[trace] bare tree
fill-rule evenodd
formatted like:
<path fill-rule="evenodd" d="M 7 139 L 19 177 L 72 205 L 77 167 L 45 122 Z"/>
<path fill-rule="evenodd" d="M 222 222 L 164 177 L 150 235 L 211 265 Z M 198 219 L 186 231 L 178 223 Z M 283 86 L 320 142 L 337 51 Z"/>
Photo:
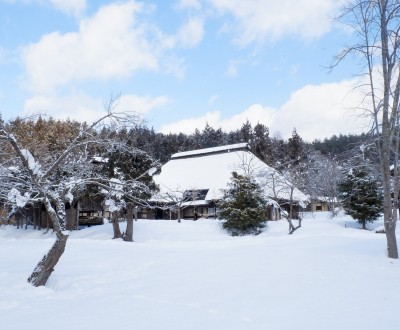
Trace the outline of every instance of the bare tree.
<path fill-rule="evenodd" d="M 351 53 L 362 61 L 366 83 L 360 86 L 364 94 L 364 102 L 363 110 L 372 120 L 373 124 L 371 132 L 375 135 L 376 147 L 379 156 L 380 168 L 384 198 L 384 222 L 387 244 L 388 257 L 398 259 L 398 250 L 395 232 L 397 216 L 397 208 L 399 192 L 398 160 L 399 144 L 399 132 L 400 68 L 400 0 L 354 0 L 343 6 L 341 14 L 338 19 L 348 25 L 355 33 L 357 41 L 345 49 L 335 57 L 334 67 Z M 392 190 L 391 161 L 394 161 L 394 184 Z M 394 195 L 392 200 L 392 191 Z"/>
<path fill-rule="evenodd" d="M 278 204 L 281 209 L 281 214 L 288 223 L 289 227 L 289 235 L 293 234 L 298 229 L 302 227 L 302 220 L 299 211 L 299 207 L 303 207 L 306 196 L 298 190 L 295 184 L 296 180 L 296 173 L 292 172 L 286 171 L 285 175 L 274 170 L 264 174 L 264 185 L 271 193 L 271 197 Z M 294 224 L 293 220 L 297 220 L 297 225 Z"/>
<path fill-rule="evenodd" d="M 338 197 L 338 192 L 337 185 L 342 176 L 341 168 L 336 159 L 329 159 L 318 152 L 314 152 L 309 155 L 310 159 L 307 168 L 305 185 L 307 193 L 314 199 L 319 199 L 325 201 L 332 213 L 332 217 L 336 215 L 336 209 Z"/>
<path fill-rule="evenodd" d="M 179 187 L 172 189 L 165 187 L 163 187 L 162 191 L 157 195 L 155 196 L 155 200 L 159 201 L 159 207 L 170 212 L 170 218 L 172 215 L 172 213 L 176 213 L 176 217 L 179 224 L 182 218 L 182 211 L 190 207 L 196 207 L 196 201 L 203 198 L 201 190 L 195 188 L 186 190 Z"/>
<path fill-rule="evenodd" d="M 72 192 L 84 182 L 79 178 L 57 172 L 66 164 L 78 164 L 88 160 L 88 149 L 90 145 L 100 143 L 97 129 L 105 123 L 110 124 L 117 124 L 127 118 L 127 114 L 120 114 L 115 111 L 116 102 L 118 99 L 113 98 L 108 105 L 106 114 L 91 125 L 82 124 L 77 134 L 55 157 L 51 154 L 34 157 L 29 150 L 25 148 L 11 131 L 7 123 L 0 122 L 0 139 L 11 147 L 14 156 L 14 160 L 20 169 L 19 175 L 7 173 L 10 183 L 19 183 L 13 187 L 9 185 L 8 200 L 20 206 L 32 203 L 40 202 L 46 209 L 56 235 L 56 240 L 49 252 L 40 261 L 27 281 L 36 286 L 45 285 L 64 251 L 69 235 L 66 229 L 66 220 L 65 203 L 71 200 Z M 98 182 L 104 182 L 104 178 L 86 178 L 89 183 Z"/>
<path fill-rule="evenodd" d="M 238 159 L 236 163 L 234 165 L 232 169 L 234 171 L 238 171 L 241 175 L 242 173 L 245 175 L 251 177 L 256 177 L 267 165 L 251 152 L 244 152 L 242 153 L 236 153 Z"/>

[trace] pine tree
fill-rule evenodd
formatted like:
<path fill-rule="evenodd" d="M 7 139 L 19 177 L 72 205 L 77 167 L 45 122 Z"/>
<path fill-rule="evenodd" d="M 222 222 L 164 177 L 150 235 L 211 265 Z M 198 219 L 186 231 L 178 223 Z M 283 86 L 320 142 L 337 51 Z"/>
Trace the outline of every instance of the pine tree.
<path fill-rule="evenodd" d="M 215 135 L 215 131 L 207 122 L 202 132 L 202 139 L 201 137 L 202 144 L 202 148 L 208 148 L 217 146 L 217 142 L 215 140 L 214 142 Z"/>
<path fill-rule="evenodd" d="M 250 123 L 248 119 L 242 126 L 240 130 L 240 133 L 242 142 L 244 142 L 251 143 L 253 139 L 253 131 L 251 123 Z"/>
<path fill-rule="evenodd" d="M 274 165 L 274 159 L 271 141 L 269 137 L 269 128 L 259 122 L 254 128 L 254 137 L 251 146 L 252 152 L 259 158 L 270 166 Z"/>
<path fill-rule="evenodd" d="M 288 139 L 288 146 L 287 144 L 288 151 L 288 155 L 289 161 L 290 161 L 294 164 L 298 164 L 300 161 L 300 159 L 303 155 L 303 144 L 304 144 L 302 139 L 297 132 L 295 128 L 294 128 L 292 133 L 292 137 Z"/>
<path fill-rule="evenodd" d="M 382 205 L 382 195 L 378 187 L 376 180 L 369 173 L 365 166 L 351 169 L 344 180 L 340 182 L 338 186 L 339 192 L 339 197 L 342 201 L 342 205 L 346 213 L 362 224 L 362 228 L 366 230 L 366 221 L 372 222 L 379 218 L 383 210 Z"/>
<path fill-rule="evenodd" d="M 250 177 L 240 175 L 233 171 L 229 188 L 225 191 L 224 196 L 218 205 L 219 209 L 219 218 L 227 220 L 223 224 L 223 228 L 225 229 L 233 236 L 252 234 L 256 235 L 260 233 L 266 222 L 266 201 L 264 200 L 260 186 Z"/>

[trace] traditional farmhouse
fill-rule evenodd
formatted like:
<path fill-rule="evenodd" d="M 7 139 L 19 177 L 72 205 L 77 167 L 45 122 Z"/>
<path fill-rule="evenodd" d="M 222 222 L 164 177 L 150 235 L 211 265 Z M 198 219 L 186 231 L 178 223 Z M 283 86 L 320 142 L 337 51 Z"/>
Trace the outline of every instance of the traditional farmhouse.
<path fill-rule="evenodd" d="M 190 151 L 173 154 L 170 161 L 163 166 L 159 175 L 155 175 L 154 179 L 160 188 L 160 193 L 151 200 L 157 207 L 147 214 L 147 218 L 164 219 L 170 219 L 183 218 L 187 219 L 208 218 L 215 218 L 217 214 L 216 202 L 223 196 L 223 190 L 228 187 L 233 171 L 239 174 L 253 176 L 265 191 L 265 196 L 269 197 L 268 216 L 270 220 L 280 219 L 283 201 L 293 200 L 297 208 L 306 204 L 308 200 L 306 196 L 275 170 L 267 165 L 250 152 L 247 142 L 231 145 Z"/>

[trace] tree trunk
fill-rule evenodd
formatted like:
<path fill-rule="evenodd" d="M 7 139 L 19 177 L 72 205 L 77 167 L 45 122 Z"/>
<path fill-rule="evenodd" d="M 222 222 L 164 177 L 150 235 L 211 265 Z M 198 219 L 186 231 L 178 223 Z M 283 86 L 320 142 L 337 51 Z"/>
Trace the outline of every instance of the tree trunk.
<path fill-rule="evenodd" d="M 33 205 L 32 208 L 32 218 L 33 224 L 33 228 L 35 231 L 37 227 L 37 223 L 36 210 L 35 205 Z"/>
<path fill-rule="evenodd" d="M 132 204 L 128 204 L 127 207 L 127 220 L 126 218 L 127 223 L 126 230 L 123 236 L 123 240 L 126 241 L 133 242 L 133 219 L 134 207 Z"/>
<path fill-rule="evenodd" d="M 80 201 L 79 198 L 76 204 L 76 211 L 75 215 L 76 219 L 75 218 L 76 230 L 80 229 L 79 228 L 79 215 L 80 205 Z"/>
<path fill-rule="evenodd" d="M 57 233 L 57 238 L 55 242 L 49 252 L 44 256 L 43 256 L 42 260 L 38 263 L 33 272 L 28 279 L 29 283 L 36 287 L 45 285 L 48 279 L 54 270 L 55 265 L 57 264 L 61 256 L 64 252 L 67 240 L 69 236 L 61 233 Z"/>
<path fill-rule="evenodd" d="M 177 213 L 178 223 L 182 222 L 181 221 L 181 209 L 178 205 Z"/>
<path fill-rule="evenodd" d="M 113 231 L 114 235 L 113 239 L 121 238 L 123 237 L 121 232 L 120 230 L 118 216 L 118 211 L 112 213 L 112 217 Z"/>
<path fill-rule="evenodd" d="M 384 201 L 384 222 L 385 232 L 387 240 L 387 245 L 388 257 L 391 258 L 398 259 L 398 251 L 396 237 L 395 232 L 396 224 L 393 218 L 393 215 L 390 185 L 390 180 L 388 180 L 388 184 L 384 184 L 384 196 L 385 194 Z M 385 187 L 386 185 L 390 187 Z"/>
<path fill-rule="evenodd" d="M 48 197 L 45 194 L 44 203 L 46 208 L 47 220 L 49 225 L 49 217 L 53 225 L 53 230 L 56 232 L 57 238 L 51 249 L 49 251 L 42 259 L 37 265 L 34 270 L 30 277 L 28 278 L 28 282 L 37 287 L 45 285 L 48 279 L 54 270 L 54 268 L 58 262 L 64 252 L 67 240 L 69 235 L 64 233 L 66 221 L 65 207 L 58 198 L 57 202 L 58 206 L 57 212 L 52 205 Z"/>
<path fill-rule="evenodd" d="M 41 230 L 42 228 L 42 208 L 43 207 L 39 206 L 38 213 L 38 230 Z"/>
<path fill-rule="evenodd" d="M 73 205 L 71 205 L 69 209 L 66 210 L 66 218 L 67 216 L 66 223 L 66 229 L 68 230 L 72 230 L 76 229 L 76 213 L 73 207 Z"/>
<path fill-rule="evenodd" d="M 289 235 L 292 235 L 295 231 L 301 227 L 301 221 L 299 220 L 298 226 L 295 227 L 293 224 L 292 219 L 293 221 L 293 209 L 294 203 L 293 198 L 294 186 L 291 186 L 290 189 L 290 202 L 288 220 L 287 218 L 289 225 Z"/>
<path fill-rule="evenodd" d="M 289 225 L 289 235 L 292 235 L 297 229 L 301 228 L 301 220 L 299 220 L 299 222 L 297 226 L 295 227 L 292 222 L 292 221 L 288 219 Z"/>
<path fill-rule="evenodd" d="M 49 231 L 50 227 L 49 213 L 48 213 L 46 209 L 46 229 L 45 233 L 47 233 Z"/>
<path fill-rule="evenodd" d="M 395 231 L 395 223 L 393 219 L 392 207 L 390 161 L 392 142 L 392 134 L 391 121 L 394 116 L 390 116 L 389 107 L 389 103 L 391 95 L 391 78 L 392 68 L 389 62 L 390 58 L 389 53 L 389 39 L 387 14 L 388 4 L 386 1 L 380 0 L 380 22 L 381 44 L 382 73 L 383 81 L 382 117 L 381 140 L 380 150 L 381 168 L 383 179 L 384 205 L 384 221 L 387 243 L 388 257 L 398 259 L 398 252 Z"/>

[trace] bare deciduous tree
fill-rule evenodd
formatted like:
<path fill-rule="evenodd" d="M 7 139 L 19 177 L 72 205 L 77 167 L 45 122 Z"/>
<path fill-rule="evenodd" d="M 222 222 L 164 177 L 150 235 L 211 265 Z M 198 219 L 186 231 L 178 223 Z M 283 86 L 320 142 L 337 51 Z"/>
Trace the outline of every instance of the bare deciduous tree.
<path fill-rule="evenodd" d="M 332 217 L 336 215 L 336 209 L 338 197 L 338 192 L 337 185 L 342 176 L 341 167 L 335 159 L 329 159 L 318 152 L 314 152 L 309 155 L 309 162 L 307 169 L 305 184 L 306 190 L 312 199 L 322 200 L 327 203 L 328 206 L 331 211 Z"/>
<path fill-rule="evenodd" d="M 345 49 L 335 57 L 334 67 L 351 53 L 361 60 L 366 81 L 361 88 L 364 94 L 364 104 L 363 109 L 371 118 L 373 123 L 372 132 L 376 139 L 376 146 L 379 156 L 381 177 L 384 197 L 384 223 L 387 242 L 388 258 L 398 258 L 398 251 L 395 233 L 397 214 L 397 208 L 399 187 L 398 170 L 399 130 L 400 68 L 400 0 L 354 0 L 342 7 L 342 12 L 338 19 L 348 25 L 354 32 L 357 41 Z M 394 185 L 392 188 L 392 180 L 390 168 L 391 161 L 395 161 L 394 172 Z M 392 200 L 392 191 L 395 195 Z"/>
<path fill-rule="evenodd" d="M 190 207 L 196 207 L 196 201 L 203 198 L 201 195 L 201 190 L 194 188 L 186 190 L 179 187 L 172 189 L 165 187 L 163 187 L 162 191 L 155 198 L 159 203 L 158 207 L 170 212 L 170 218 L 172 218 L 172 213 L 176 213 L 177 222 L 180 223 L 182 218 L 182 211 Z M 196 217 L 196 213 L 194 216 Z"/>
<path fill-rule="evenodd" d="M 70 140 L 55 156 L 50 152 L 46 155 L 42 154 L 35 156 L 15 137 L 7 123 L 0 122 L 0 140 L 10 147 L 10 152 L 14 153 L 10 158 L 10 164 L 17 164 L 18 171 L 10 173 L 9 169 L 2 174 L 7 175 L 8 185 L 2 185 L 2 193 L 9 202 L 21 207 L 28 204 L 40 203 L 45 206 L 46 210 L 56 234 L 56 240 L 49 252 L 42 258 L 27 281 L 36 286 L 44 286 L 64 251 L 69 235 L 66 229 L 66 217 L 65 206 L 67 201 L 71 202 L 74 189 L 85 184 L 99 184 L 106 188 L 107 182 L 103 177 L 76 177 L 65 171 L 59 171 L 63 166 L 72 165 L 73 167 L 83 163 L 88 164 L 90 157 L 87 152 L 90 145 L 101 143 L 97 130 L 103 124 L 118 124 L 127 119 L 136 120 L 136 118 L 129 118 L 129 114 L 115 112 L 118 98 L 112 98 L 107 106 L 105 115 L 91 125 L 82 124 L 75 137 Z"/>

